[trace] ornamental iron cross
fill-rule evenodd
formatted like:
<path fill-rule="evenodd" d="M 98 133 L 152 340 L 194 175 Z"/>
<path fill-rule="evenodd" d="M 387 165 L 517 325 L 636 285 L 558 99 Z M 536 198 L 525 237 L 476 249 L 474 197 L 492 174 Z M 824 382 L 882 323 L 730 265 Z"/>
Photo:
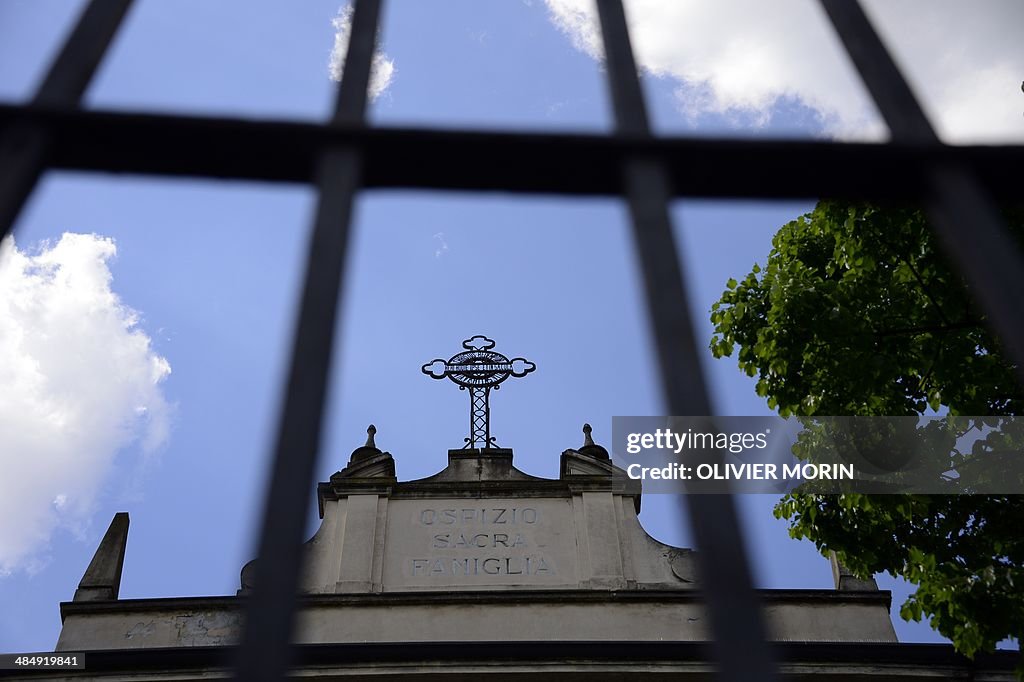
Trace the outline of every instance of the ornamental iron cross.
<path fill-rule="evenodd" d="M 520 357 L 510 359 L 500 353 L 493 351 L 494 341 L 482 335 L 476 335 L 462 342 L 465 350 L 453 356 L 448 360 L 436 359 L 422 366 L 422 372 L 434 379 L 448 378 L 458 385 L 461 390 L 469 389 L 471 401 L 470 418 L 470 435 L 465 440 L 467 448 L 496 447 L 489 426 L 489 394 L 492 388 L 496 390 L 500 388 L 500 384 L 510 377 L 523 377 L 537 368 L 535 364 Z"/>

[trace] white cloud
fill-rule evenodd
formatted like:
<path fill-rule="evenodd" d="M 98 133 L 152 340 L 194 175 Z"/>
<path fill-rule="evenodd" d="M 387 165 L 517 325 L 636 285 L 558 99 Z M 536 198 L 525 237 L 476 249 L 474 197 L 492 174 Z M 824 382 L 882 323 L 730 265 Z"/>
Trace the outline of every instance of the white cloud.
<path fill-rule="evenodd" d="M 449 246 L 446 240 L 443 232 L 438 232 L 433 235 L 433 237 L 438 243 L 434 253 L 435 259 L 439 259 L 449 252 Z"/>
<path fill-rule="evenodd" d="M 154 352 L 148 336 L 139 328 L 139 314 L 122 303 L 111 287 L 112 276 L 107 263 L 117 253 L 113 240 L 96 235 L 65 233 L 56 244 L 44 244 L 35 256 L 18 249 L 12 237 L 0 242 L 0 574 L 43 566 L 49 538 L 58 526 L 77 529 L 87 526 L 96 494 L 110 471 L 117 451 L 139 439 L 144 452 L 153 452 L 168 436 L 169 410 L 159 385 L 172 371 L 166 359 Z"/>
<path fill-rule="evenodd" d="M 816 0 L 673 0 L 630 0 L 626 6 L 638 64 L 653 75 L 671 78 L 678 82 L 677 98 L 681 114 L 694 123 L 700 115 L 715 114 L 756 126 L 769 121 L 777 104 L 795 99 L 818 113 L 823 131 L 835 136 L 873 139 L 884 135 L 885 130 Z M 896 56 L 941 135 L 949 142 L 1024 141 L 1024 101 L 1019 88 L 1024 74 L 1024 44 L 1018 31 L 1024 23 L 1024 4 L 1017 0 L 929 0 L 872 0 L 866 4 L 871 17 Z M 577 48 L 599 59 L 603 53 L 593 0 L 546 0 L 552 22 L 567 34 Z"/>
<path fill-rule="evenodd" d="M 340 9 L 338 15 L 331 21 L 336 31 L 334 45 L 331 52 L 328 66 L 330 78 L 335 81 L 340 81 L 343 73 L 351 31 L 351 26 L 353 10 L 349 4 Z M 373 55 L 368 93 L 371 100 L 375 100 L 391 85 L 396 72 L 394 62 L 382 52 L 378 50 Z"/>

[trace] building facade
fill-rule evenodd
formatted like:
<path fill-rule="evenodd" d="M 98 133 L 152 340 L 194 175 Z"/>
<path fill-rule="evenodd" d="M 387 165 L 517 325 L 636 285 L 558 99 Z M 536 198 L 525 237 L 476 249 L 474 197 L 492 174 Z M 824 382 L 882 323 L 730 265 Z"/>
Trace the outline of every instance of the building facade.
<path fill-rule="evenodd" d="M 558 674 L 572 679 L 713 678 L 707 620 L 693 550 L 668 546 L 650 537 L 639 524 L 640 492 L 585 430 L 585 445 L 562 452 L 559 479 L 535 478 L 514 468 L 512 451 L 495 447 L 449 451 L 447 468 L 430 477 L 412 481 L 397 481 L 393 456 L 376 448 L 372 426 L 368 442 L 354 451 L 347 466 L 317 487 L 322 525 L 304 547 L 306 556 L 296 635 L 296 674 L 327 679 L 463 679 L 484 674 L 500 680 Z M 239 592 L 233 596 L 118 600 L 117 595 L 128 530 L 127 514 L 117 514 L 71 602 L 61 604 L 63 626 L 55 651 L 84 654 L 83 670 L 34 672 L 32 678 L 203 679 L 228 673 L 241 631 L 244 603 L 256 580 L 256 560 L 242 568 Z M 999 655 L 969 662 L 947 646 L 898 644 L 889 614 L 891 595 L 871 582 L 859 581 L 834 564 L 835 590 L 761 590 L 764 613 L 783 673 L 790 679 L 906 679 L 971 676 L 975 679 L 1012 680 L 1012 657 Z"/>

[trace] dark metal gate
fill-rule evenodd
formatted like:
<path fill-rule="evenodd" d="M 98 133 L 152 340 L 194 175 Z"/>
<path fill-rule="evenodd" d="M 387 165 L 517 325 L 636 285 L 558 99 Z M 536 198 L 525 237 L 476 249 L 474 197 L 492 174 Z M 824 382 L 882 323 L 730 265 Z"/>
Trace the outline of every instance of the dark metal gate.
<path fill-rule="evenodd" d="M 382 0 L 356 0 L 346 66 L 331 120 L 324 124 L 257 122 L 218 118 L 81 111 L 78 104 L 132 0 L 91 0 L 30 105 L 0 107 L 0 237 L 7 234 L 41 174 L 47 168 L 313 183 L 318 201 L 261 529 L 257 586 L 249 602 L 236 673 L 242 680 L 281 679 L 289 668 L 305 518 L 320 441 L 322 416 L 354 196 L 362 188 L 391 187 L 624 196 L 628 203 L 669 415 L 711 415 L 668 207 L 674 197 L 836 197 L 921 201 L 948 255 L 968 283 L 1024 379 L 1024 260 L 1003 226 L 994 199 L 1021 199 L 1022 147 L 950 147 L 941 143 L 857 0 L 819 0 L 892 133 L 888 144 L 655 138 L 651 134 L 621 0 L 597 0 L 616 124 L 613 135 L 475 132 L 371 128 L 366 125 L 367 88 Z M 728 496 L 687 496 L 714 637 L 713 660 L 723 680 L 775 679 L 775 667 L 743 548 L 733 500 Z"/>

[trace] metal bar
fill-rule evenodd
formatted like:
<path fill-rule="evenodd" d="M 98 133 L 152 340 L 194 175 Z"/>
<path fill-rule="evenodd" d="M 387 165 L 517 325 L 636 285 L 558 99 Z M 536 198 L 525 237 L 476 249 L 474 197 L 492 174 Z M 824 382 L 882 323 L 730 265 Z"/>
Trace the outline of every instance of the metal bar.
<path fill-rule="evenodd" d="M 926 187 L 924 206 L 946 255 L 963 275 L 1010 359 L 1015 363 L 1019 383 L 1024 384 L 1024 277 L 1024 255 L 1009 233 L 989 193 L 970 169 L 953 163 L 928 165 L 921 171 Z M 900 142 L 939 145 L 938 136 L 857 0 L 821 0 L 822 5 L 896 141 Z"/>
<path fill-rule="evenodd" d="M 671 196 L 796 198 L 839 197 L 885 200 L 923 198 L 927 187 L 922 177 L 925 168 L 948 164 L 970 168 L 998 199 L 1020 202 L 1024 197 L 1018 170 L 1024 166 L 1024 146 L 975 146 L 839 143 L 809 140 L 752 140 L 545 133 L 476 132 L 422 129 L 375 129 L 290 122 L 112 112 L 60 111 L 0 104 L 0 129 L 27 119 L 43 127 L 54 142 L 49 165 L 59 169 L 301 183 L 313 183 L 319 152 L 330 146 L 353 145 L 364 151 L 363 187 L 507 191 L 612 197 L 622 194 L 622 163 L 636 156 L 654 159 L 667 169 Z"/>
<path fill-rule="evenodd" d="M 338 89 L 333 118 L 335 124 L 347 123 L 360 125 L 364 122 L 371 74 L 371 70 L 381 7 L 381 0 L 355 0 L 350 36 L 342 79 Z"/>
<path fill-rule="evenodd" d="M 597 4 L 608 77 L 607 81 L 616 123 L 616 130 L 621 133 L 649 137 L 650 131 L 646 106 L 638 74 L 624 11 L 621 0 L 597 0 Z"/>
<path fill-rule="evenodd" d="M 73 107 L 78 105 L 117 31 L 132 4 L 132 0 L 92 0 L 82 13 L 76 26 L 51 66 L 34 99 L 35 104 L 52 106 Z"/>
<path fill-rule="evenodd" d="M 313 229 L 288 378 L 261 527 L 253 594 L 247 607 L 245 627 L 236 667 L 238 680 L 283 680 L 294 659 L 291 640 L 295 624 L 296 598 L 303 559 L 302 548 L 306 519 L 321 438 L 322 420 L 333 347 L 335 327 L 355 194 L 360 185 L 361 153 L 351 146 L 334 146 L 323 151 L 317 175 L 319 203 Z M 345 68 L 336 103 L 334 121 L 356 123 L 364 119 L 375 35 L 380 11 L 380 0 L 356 0 Z"/>
<path fill-rule="evenodd" d="M 928 119 L 857 0 L 820 0 L 824 9 L 890 130 L 892 137 L 906 142 L 927 143 L 939 143 L 938 139 Z"/>
<path fill-rule="evenodd" d="M 695 329 L 687 308 L 688 296 L 667 206 L 671 195 L 665 167 L 655 160 L 638 156 L 623 164 L 625 187 L 661 373 L 666 405 L 670 415 L 687 416 L 711 415 L 711 407 L 701 368 Z M 721 679 L 734 681 L 775 680 L 776 665 L 767 641 L 758 597 L 753 588 L 733 499 L 727 495 L 685 495 L 697 547 L 698 566 L 710 616 L 715 664 Z M 649 135 L 649 126 L 621 0 L 597 0 L 609 82 L 619 132 L 638 135 Z"/>
<path fill-rule="evenodd" d="M 946 255 L 965 278 L 974 297 L 986 315 L 988 323 L 1008 357 L 1015 365 L 1018 383 L 1024 387 L 1024 278 L 1024 255 L 1010 234 L 991 196 L 972 173 L 959 165 L 938 165 L 928 170 L 926 176 L 931 190 L 925 197 L 924 205 L 932 227 L 938 237 Z"/>
<path fill-rule="evenodd" d="M 74 29 L 49 69 L 33 100 L 34 104 L 42 106 L 71 108 L 77 106 L 105 53 L 107 48 L 131 5 L 132 0 L 92 0 L 82 13 Z M 0 139 L 0 166 L 3 170 L 3 179 L 0 183 L 0 240 L 8 234 L 45 166 L 50 143 L 45 131 L 25 119 L 17 125 L 5 129 Z"/>

